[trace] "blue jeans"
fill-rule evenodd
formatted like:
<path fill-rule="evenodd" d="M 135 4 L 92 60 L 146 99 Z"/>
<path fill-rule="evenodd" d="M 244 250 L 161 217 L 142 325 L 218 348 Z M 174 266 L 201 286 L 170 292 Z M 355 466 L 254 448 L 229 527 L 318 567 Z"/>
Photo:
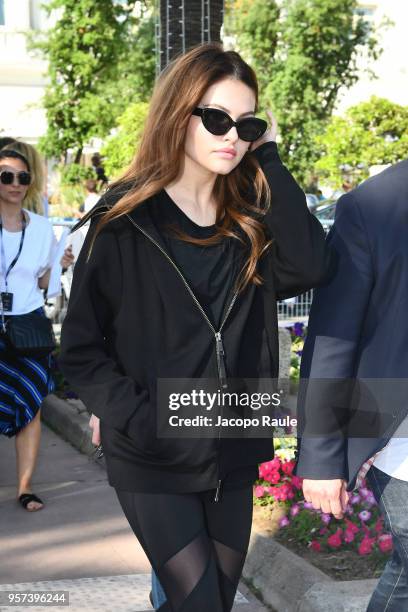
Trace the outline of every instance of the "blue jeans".
<path fill-rule="evenodd" d="M 384 517 L 384 527 L 392 534 L 394 550 L 391 558 L 386 565 L 368 605 L 367 612 L 401 612 L 408 609 L 408 482 L 394 478 L 373 466 L 372 466 L 367 475 L 367 479 Z"/>
<path fill-rule="evenodd" d="M 166 596 L 162 588 L 157 576 L 152 569 L 152 595 L 154 610 L 158 610 L 160 606 L 166 602 Z"/>

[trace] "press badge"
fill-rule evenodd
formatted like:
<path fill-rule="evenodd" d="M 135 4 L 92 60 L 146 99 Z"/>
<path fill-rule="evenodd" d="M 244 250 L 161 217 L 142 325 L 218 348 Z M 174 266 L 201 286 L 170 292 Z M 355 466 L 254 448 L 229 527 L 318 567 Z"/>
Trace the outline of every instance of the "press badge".
<path fill-rule="evenodd" d="M 10 312 L 12 311 L 13 303 L 13 293 L 7 292 L 1 292 L 1 298 L 4 312 Z"/>

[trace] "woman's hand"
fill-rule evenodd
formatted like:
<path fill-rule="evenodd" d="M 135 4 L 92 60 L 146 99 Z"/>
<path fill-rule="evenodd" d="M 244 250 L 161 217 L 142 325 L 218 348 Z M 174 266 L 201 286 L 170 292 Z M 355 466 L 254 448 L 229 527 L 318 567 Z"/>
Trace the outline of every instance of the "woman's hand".
<path fill-rule="evenodd" d="M 270 125 L 266 131 L 262 136 L 262 137 L 252 143 L 249 148 L 250 151 L 254 151 L 258 147 L 267 142 L 276 142 L 278 128 L 276 119 L 270 110 L 267 110 L 266 113 L 268 117 Z"/>
<path fill-rule="evenodd" d="M 72 247 L 71 245 L 64 250 L 64 254 L 60 261 L 61 267 L 67 269 L 71 265 L 74 263 L 75 258 L 72 252 Z"/>
<path fill-rule="evenodd" d="M 89 425 L 92 430 L 92 442 L 95 446 L 99 446 L 101 444 L 100 429 L 100 419 L 93 414 L 92 414 L 90 418 Z"/>

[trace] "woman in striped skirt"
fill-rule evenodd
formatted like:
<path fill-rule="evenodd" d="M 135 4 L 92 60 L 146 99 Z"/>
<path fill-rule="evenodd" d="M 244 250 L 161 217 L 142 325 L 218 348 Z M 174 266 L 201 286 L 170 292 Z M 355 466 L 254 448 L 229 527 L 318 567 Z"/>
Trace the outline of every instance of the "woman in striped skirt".
<path fill-rule="evenodd" d="M 10 317 L 38 310 L 44 315 L 42 290 L 47 288 L 56 243 L 51 224 L 43 217 L 22 207 L 33 180 L 28 161 L 21 153 L 11 150 L 1 150 L 0 158 L 0 323 Z M 31 484 L 40 445 L 40 409 L 43 398 L 54 389 L 50 366 L 51 355 L 44 357 L 26 357 L 14 355 L 7 347 L 0 335 L 0 433 L 15 438 L 18 477 L 17 498 L 26 510 L 35 511 L 43 508 L 43 502 L 32 492 Z M 70 255 L 66 253 L 61 263 L 66 268 L 71 262 Z"/>

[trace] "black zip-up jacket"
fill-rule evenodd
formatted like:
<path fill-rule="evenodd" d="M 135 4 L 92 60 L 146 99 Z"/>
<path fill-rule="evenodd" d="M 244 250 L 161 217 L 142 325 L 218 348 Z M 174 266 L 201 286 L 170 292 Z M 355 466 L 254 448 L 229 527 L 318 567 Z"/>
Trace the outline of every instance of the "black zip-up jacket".
<path fill-rule="evenodd" d="M 272 197 L 271 206 L 262 221 L 274 242 L 258 262 L 258 269 L 264 280 L 263 286 L 249 285 L 242 293 L 233 295 L 225 312 L 219 329 L 214 328 L 176 265 L 166 252 L 163 240 L 152 219 L 158 195 L 150 198 L 130 213 L 108 224 L 96 238 L 90 260 L 86 262 L 91 237 L 99 217 L 94 214 L 86 240 L 76 264 L 68 309 L 62 330 L 60 365 L 65 377 L 89 409 L 101 419 L 101 437 L 107 463 L 109 482 L 116 487 L 129 490 L 191 491 L 218 486 L 231 470 L 269 460 L 273 457 L 273 440 L 268 438 L 239 438 L 203 439 L 163 438 L 156 437 L 156 381 L 160 378 L 188 378 L 215 377 L 222 381 L 225 376 L 235 378 L 276 378 L 278 374 L 278 334 L 276 300 L 299 294 L 324 282 L 329 270 L 329 258 L 321 225 L 308 210 L 304 194 L 280 160 L 275 143 L 264 143 L 254 153 L 271 187 Z M 123 195 L 111 190 L 103 198 L 94 210 L 111 206 Z"/>

